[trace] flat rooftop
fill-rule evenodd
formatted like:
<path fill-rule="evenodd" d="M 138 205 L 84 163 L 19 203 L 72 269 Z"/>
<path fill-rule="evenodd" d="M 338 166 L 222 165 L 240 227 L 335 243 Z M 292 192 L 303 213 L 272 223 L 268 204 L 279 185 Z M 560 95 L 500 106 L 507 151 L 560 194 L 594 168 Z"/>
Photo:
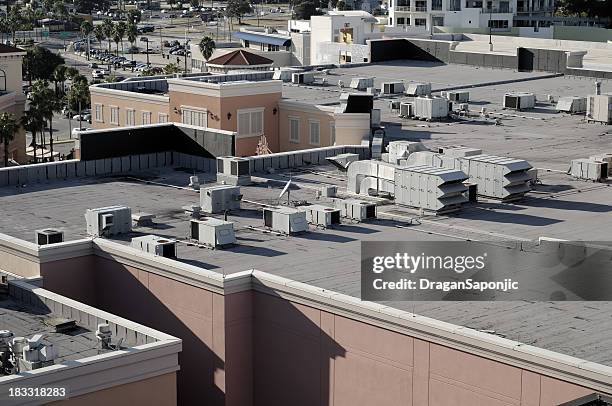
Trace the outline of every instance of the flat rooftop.
<path fill-rule="evenodd" d="M 9 330 L 17 337 L 30 338 L 34 335 L 41 334 L 45 335 L 42 341 L 44 345 L 53 344 L 58 356 L 55 360 L 56 364 L 69 360 L 76 360 L 109 352 L 111 350 L 98 349 L 95 332 L 80 326 L 64 333 L 56 332 L 56 328 L 52 324 L 58 317 L 38 308 L 27 305 L 8 296 L 0 295 L 0 330 Z"/>
<path fill-rule="evenodd" d="M 377 220 L 356 224 L 347 223 L 328 229 L 311 228 L 309 233 L 289 237 L 263 232 L 261 204 L 277 205 L 279 192 L 289 177 L 294 181 L 290 199 L 326 204 L 326 199 L 316 199 L 316 192 L 322 185 L 338 185 L 340 194 L 346 194 L 346 177 L 330 166 L 313 166 L 256 176 L 254 185 L 242 187 L 243 201 L 241 210 L 230 214 L 228 219 L 234 222 L 238 245 L 223 250 L 210 250 L 187 242 L 189 218 L 180 207 L 200 202 L 198 193 L 186 187 L 193 172 L 169 168 L 117 177 L 82 178 L 54 183 L 0 188 L 0 199 L 5 215 L 0 217 L 0 232 L 33 242 L 36 229 L 51 227 L 64 229 L 68 241 L 85 237 L 85 209 L 119 204 L 131 207 L 132 211 L 156 214 L 154 226 L 135 228 L 132 235 L 120 236 L 116 241 L 126 245 L 133 236 L 153 234 L 178 240 L 177 254 L 180 261 L 224 274 L 230 274 L 252 268 L 356 297 L 360 296 L 360 240 L 434 240 L 469 239 L 499 243 L 510 241 L 536 240 L 542 236 L 569 240 L 612 241 L 612 184 L 578 181 L 566 174 L 570 160 L 612 150 L 609 126 L 584 123 L 582 117 L 556 113 L 552 105 L 541 101 L 533 111 L 517 112 L 501 110 L 502 93 L 512 90 L 535 92 L 539 100 L 546 100 L 545 95 L 587 95 L 594 89 L 593 80 L 558 77 L 509 84 L 470 88 L 470 108 L 479 111 L 483 107 L 498 114 L 502 125 L 475 119 L 458 122 L 431 123 L 401 119 L 389 109 L 389 101 L 402 97 L 378 98 L 375 105 L 382 109 L 384 126 L 391 137 L 421 141 L 429 147 L 460 145 L 481 148 L 485 153 L 525 159 L 540 170 L 541 183 L 520 202 L 504 203 L 484 199 L 452 215 L 421 217 L 413 210 L 370 198 L 379 203 Z M 391 306 L 451 323 L 490 332 L 506 338 L 595 362 L 612 366 L 612 302 L 512 302 L 393 302 Z M 433 82 L 434 86 L 467 85 L 476 78 L 484 83 L 520 76 L 528 77 L 540 75 L 490 69 L 400 62 L 360 67 L 335 69 L 326 77 L 376 76 L 377 80 L 411 80 Z M 312 98 L 333 93 L 313 87 L 299 87 Z M 214 174 L 198 173 L 203 187 L 214 184 Z M 604 82 L 604 92 L 612 90 L 611 82 Z"/>

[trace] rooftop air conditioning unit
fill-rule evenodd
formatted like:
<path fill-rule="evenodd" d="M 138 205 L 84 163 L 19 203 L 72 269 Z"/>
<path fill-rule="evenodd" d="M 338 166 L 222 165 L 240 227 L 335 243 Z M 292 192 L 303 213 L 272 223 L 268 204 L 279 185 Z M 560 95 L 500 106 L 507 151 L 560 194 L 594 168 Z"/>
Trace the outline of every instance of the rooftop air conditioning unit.
<path fill-rule="evenodd" d="M 382 82 L 381 85 L 381 89 L 383 94 L 387 95 L 396 94 L 400 94 L 404 92 L 405 90 L 405 86 L 403 82 Z"/>
<path fill-rule="evenodd" d="M 250 167 L 250 161 L 248 158 L 244 158 L 229 156 L 217 158 L 217 182 L 224 182 L 227 184 L 235 186 L 251 184 Z"/>
<path fill-rule="evenodd" d="M 44 245 L 60 243 L 64 241 L 64 232 L 56 229 L 43 229 L 36 231 L 36 243 L 39 245 Z"/>
<path fill-rule="evenodd" d="M 587 110 L 587 97 L 568 96 L 566 97 L 560 97 L 556 105 L 556 110 L 560 112 L 564 112 L 572 114 L 585 113 Z"/>
<path fill-rule="evenodd" d="M 577 159 L 571 161 L 570 174 L 577 179 L 589 180 L 599 182 L 604 181 L 608 178 L 609 168 L 608 162 L 596 161 L 589 159 Z"/>
<path fill-rule="evenodd" d="M 242 197 L 239 186 L 223 185 L 218 185 L 216 186 L 212 186 L 204 189 L 200 189 L 200 202 L 201 210 L 206 213 L 222 213 L 231 210 L 239 210 Z"/>
<path fill-rule="evenodd" d="M 190 238 L 202 244 L 215 248 L 219 248 L 235 244 L 236 240 L 234 230 L 233 223 L 210 217 L 190 221 Z"/>
<path fill-rule="evenodd" d="M 511 92 L 504 95 L 503 103 L 503 107 L 505 108 L 517 110 L 522 110 L 534 108 L 536 100 L 534 93 L 520 92 Z"/>
<path fill-rule="evenodd" d="M 295 84 L 309 84 L 314 83 L 315 79 L 314 72 L 300 72 L 298 73 L 294 73 L 293 72 L 291 81 Z"/>
<path fill-rule="evenodd" d="M 334 206 L 339 209 L 342 217 L 357 221 L 361 221 L 376 218 L 376 205 L 375 203 L 354 199 L 345 199 L 347 200 L 338 199 L 334 201 Z"/>
<path fill-rule="evenodd" d="M 421 143 L 417 141 L 398 140 L 389 142 L 387 149 L 389 153 L 388 156 L 388 162 L 395 164 L 397 164 L 399 159 L 406 159 L 410 154 L 414 152 L 427 151 L 428 149 Z"/>
<path fill-rule="evenodd" d="M 612 124 L 612 95 L 603 94 L 605 95 L 589 95 L 587 103 L 587 120 L 592 121 L 608 124 Z"/>
<path fill-rule="evenodd" d="M 94 237 L 106 236 L 107 237 L 120 234 L 128 233 L 132 231 L 132 225 L 131 208 L 124 206 L 110 206 L 106 207 L 93 209 L 87 209 L 85 214 L 87 226 L 87 234 Z"/>
<path fill-rule="evenodd" d="M 340 224 L 340 215 L 341 213 L 339 209 L 329 207 L 321 205 L 308 205 L 299 207 L 306 212 L 306 218 L 309 223 L 320 226 L 324 227 L 328 227 L 336 224 Z"/>
<path fill-rule="evenodd" d="M 308 224 L 305 211 L 294 208 L 281 206 L 279 207 L 265 207 L 263 210 L 263 214 L 264 226 L 274 231 L 288 235 L 308 231 Z"/>
<path fill-rule="evenodd" d="M 413 116 L 414 114 L 414 105 L 415 104 L 411 103 L 401 102 L 399 108 L 399 116 L 404 118 L 408 118 Z"/>
<path fill-rule="evenodd" d="M 153 255 L 168 258 L 176 258 L 176 241 L 167 238 L 154 235 L 147 235 L 145 236 L 132 238 L 131 245 L 134 248 Z"/>
<path fill-rule="evenodd" d="M 467 91 L 442 91 L 441 93 L 441 97 L 445 98 L 450 101 L 460 103 L 467 103 L 469 100 L 469 92 Z"/>
<path fill-rule="evenodd" d="M 414 101 L 414 115 L 416 118 L 428 120 L 444 118 L 448 116 L 450 110 L 449 105 L 450 103 L 447 99 L 439 97 L 417 97 Z"/>
<path fill-rule="evenodd" d="M 431 93 L 431 83 L 412 83 L 412 82 L 407 85 L 405 94 L 409 96 L 423 96 L 430 95 Z"/>
<path fill-rule="evenodd" d="M 603 154 L 599 154 L 589 157 L 589 159 L 600 162 L 604 162 L 608 164 L 608 175 L 612 175 L 612 153 L 601 153 Z"/>
<path fill-rule="evenodd" d="M 372 77 L 355 77 L 357 78 L 352 78 L 349 87 L 358 90 L 365 90 L 374 86 L 374 78 Z"/>

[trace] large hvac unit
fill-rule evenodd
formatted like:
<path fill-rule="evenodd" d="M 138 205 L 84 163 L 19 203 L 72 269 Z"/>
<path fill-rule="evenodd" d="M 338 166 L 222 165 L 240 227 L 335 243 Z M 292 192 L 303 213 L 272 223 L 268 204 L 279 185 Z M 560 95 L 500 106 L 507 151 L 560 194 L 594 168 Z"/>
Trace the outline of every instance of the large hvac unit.
<path fill-rule="evenodd" d="M 150 254 L 167 258 L 176 258 L 176 241 L 167 238 L 154 235 L 147 235 L 145 236 L 132 238 L 131 243 L 132 247 Z"/>
<path fill-rule="evenodd" d="M 407 84 L 405 94 L 409 96 L 423 96 L 430 95 L 431 93 L 431 83 L 412 83 L 412 82 Z"/>
<path fill-rule="evenodd" d="M 352 78 L 349 87 L 353 89 L 360 90 L 365 90 L 374 86 L 374 78 L 372 77 L 355 77 L 357 78 Z"/>
<path fill-rule="evenodd" d="M 239 210 L 242 197 L 239 186 L 223 185 L 216 185 L 218 186 L 213 186 L 200 190 L 200 202 L 201 210 L 206 213 L 220 213 L 231 210 Z"/>
<path fill-rule="evenodd" d="M 347 185 L 348 192 L 365 195 L 390 195 L 394 193 L 394 184 L 395 172 L 397 165 L 377 160 L 363 160 L 354 162 L 348 167 L 347 176 L 348 180 Z"/>
<path fill-rule="evenodd" d="M 449 102 L 446 98 L 436 97 L 418 97 L 414 99 L 414 112 L 413 116 L 416 118 L 429 120 L 445 118 L 448 116 L 450 109 Z"/>
<path fill-rule="evenodd" d="M 574 177 L 578 179 L 597 181 L 597 182 L 606 180 L 608 176 L 609 166 L 608 162 L 596 161 L 589 159 L 576 159 L 571 161 L 570 174 Z"/>
<path fill-rule="evenodd" d="M 398 141 L 390 141 L 387 147 L 388 155 L 388 162 L 396 164 L 400 159 L 405 159 L 412 153 L 420 151 L 427 151 L 427 149 L 421 142 L 415 141 L 398 140 Z"/>
<path fill-rule="evenodd" d="M 206 217 L 197 220 L 193 218 L 190 222 L 190 238 L 200 243 L 214 248 L 218 248 L 231 245 L 236 243 L 233 223 L 226 221 L 210 217 Z"/>
<path fill-rule="evenodd" d="M 402 102 L 399 107 L 399 116 L 404 118 L 408 118 L 414 116 L 414 103 Z"/>
<path fill-rule="evenodd" d="M 87 234 L 94 237 L 98 237 L 103 236 L 107 237 L 120 234 L 128 233 L 132 231 L 132 227 L 131 208 L 124 206 L 111 206 L 92 209 L 87 209 L 85 215 L 87 226 Z"/>
<path fill-rule="evenodd" d="M 288 235 L 303 232 L 308 230 L 308 224 L 305 211 L 294 208 L 281 206 L 277 207 L 265 207 L 263 210 L 263 214 L 264 226 L 274 231 Z"/>
<path fill-rule="evenodd" d="M 442 91 L 441 93 L 441 97 L 445 98 L 450 101 L 458 103 L 465 103 L 469 102 L 469 92 L 467 91 Z"/>
<path fill-rule="evenodd" d="M 556 110 L 560 112 L 564 112 L 572 114 L 585 113 L 587 109 L 587 97 L 568 96 L 559 98 L 559 99 L 556 105 Z"/>
<path fill-rule="evenodd" d="M 608 124 L 612 124 L 612 95 L 588 95 L 587 110 L 587 119 L 590 121 L 594 121 L 603 123 Z"/>
<path fill-rule="evenodd" d="M 459 169 L 468 174 L 470 182 L 478 185 L 478 194 L 484 196 L 505 201 L 510 201 L 522 198 L 527 192 L 531 190 L 530 184 L 531 176 L 528 172 L 532 167 L 527 161 L 518 159 L 488 155 L 475 155 L 461 158 L 456 158 L 454 168 Z M 447 164 L 453 162 L 450 160 L 445 160 Z"/>
<path fill-rule="evenodd" d="M 37 245 L 46 245 L 60 243 L 64 241 L 64 232 L 56 229 L 43 229 L 41 230 L 36 230 L 36 241 Z"/>
<path fill-rule="evenodd" d="M 521 110 L 534 108 L 536 100 L 534 93 L 520 92 L 511 92 L 504 94 L 503 102 L 503 107 L 508 109 Z"/>
<path fill-rule="evenodd" d="M 309 84 L 314 83 L 315 79 L 314 72 L 300 72 L 298 73 L 292 73 L 292 77 L 291 82 L 295 84 Z"/>
<path fill-rule="evenodd" d="M 405 86 L 403 82 L 396 81 L 398 82 L 382 82 L 381 85 L 381 90 L 384 95 L 399 94 L 403 93 L 405 90 Z"/>
<path fill-rule="evenodd" d="M 467 175 L 461 171 L 457 170 L 427 166 L 409 166 L 395 169 L 395 189 L 394 193 L 395 203 L 436 213 L 444 213 L 458 210 L 467 200 L 464 195 L 468 188 L 462 183 L 468 179 Z"/>
<path fill-rule="evenodd" d="M 250 167 L 250 160 L 247 158 L 228 156 L 217 158 L 217 172 L 216 176 L 218 184 L 224 182 L 227 184 L 235 186 L 251 184 Z"/>
<path fill-rule="evenodd" d="M 306 218 L 309 223 L 320 226 L 324 227 L 328 227 L 336 224 L 340 224 L 340 210 L 336 208 L 331 208 L 326 206 L 320 205 L 308 205 L 304 206 L 300 206 L 299 209 L 306 212 Z"/>
<path fill-rule="evenodd" d="M 376 218 L 376 205 L 375 203 L 354 199 L 336 199 L 334 202 L 334 206 L 339 209 L 342 217 L 357 221 L 361 221 Z"/>

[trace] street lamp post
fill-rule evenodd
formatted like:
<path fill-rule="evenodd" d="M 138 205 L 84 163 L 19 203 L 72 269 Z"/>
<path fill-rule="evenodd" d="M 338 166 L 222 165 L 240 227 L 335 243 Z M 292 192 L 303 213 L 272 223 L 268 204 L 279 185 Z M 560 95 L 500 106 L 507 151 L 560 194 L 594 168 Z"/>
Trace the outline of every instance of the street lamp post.
<path fill-rule="evenodd" d="M 151 66 L 150 65 L 149 54 L 149 46 L 148 41 L 149 43 L 148 37 L 141 37 L 141 41 L 145 42 L 146 43 L 146 47 L 147 63 L 147 67 Z"/>
<path fill-rule="evenodd" d="M 490 52 L 493 51 L 492 36 L 492 2 L 491 5 L 489 9 L 489 50 Z"/>

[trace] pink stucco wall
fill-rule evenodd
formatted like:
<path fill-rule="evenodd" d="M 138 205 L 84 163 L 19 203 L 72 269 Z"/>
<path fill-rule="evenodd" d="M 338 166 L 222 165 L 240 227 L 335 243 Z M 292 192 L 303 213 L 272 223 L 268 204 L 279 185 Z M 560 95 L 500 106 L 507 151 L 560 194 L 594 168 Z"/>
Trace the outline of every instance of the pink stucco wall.
<path fill-rule="evenodd" d="M 99 257 L 86 257 L 47 264 L 43 267 L 45 287 L 69 296 L 85 298 L 93 305 L 176 336 L 183 340 L 183 350 L 179 359 L 181 370 L 177 375 L 179 404 L 238 405 L 352 406 L 367 405 L 460 406 L 552 406 L 593 392 L 593 390 L 519 368 L 412 337 L 257 291 L 246 291 L 225 296 L 144 270 Z M 91 290 L 93 294 L 83 295 L 82 290 Z M 93 276 L 87 269 L 94 269 Z"/>

